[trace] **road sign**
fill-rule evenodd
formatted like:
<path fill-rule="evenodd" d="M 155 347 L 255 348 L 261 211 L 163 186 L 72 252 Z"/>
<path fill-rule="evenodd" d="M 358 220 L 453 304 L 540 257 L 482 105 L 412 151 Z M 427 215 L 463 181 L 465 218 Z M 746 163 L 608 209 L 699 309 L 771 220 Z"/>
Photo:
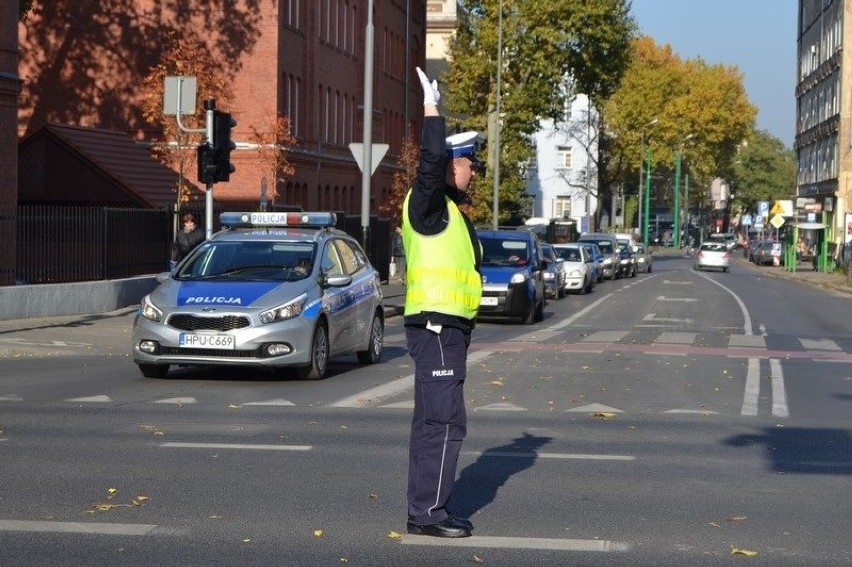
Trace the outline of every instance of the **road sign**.
<path fill-rule="evenodd" d="M 773 215 L 780 215 L 784 213 L 784 209 L 781 205 L 780 203 L 776 202 L 773 206 L 770 212 Z"/>
<path fill-rule="evenodd" d="M 741 224 L 744 226 L 750 226 L 753 224 L 752 220 L 752 216 L 748 214 L 746 214 L 741 217 Z"/>
<path fill-rule="evenodd" d="M 769 222 L 777 229 L 781 229 L 780 228 L 785 222 L 785 221 L 783 217 L 780 213 L 773 215 Z"/>
<path fill-rule="evenodd" d="M 758 204 L 758 214 L 762 215 L 766 215 L 767 212 L 768 214 L 769 208 L 769 202 L 767 201 L 759 201 Z"/>
<path fill-rule="evenodd" d="M 375 171 L 389 148 L 389 144 L 372 144 L 372 161 L 370 173 L 371 177 Z M 363 158 L 363 143 L 350 143 L 349 147 L 360 169 L 363 173 L 364 169 L 362 162 Z"/>

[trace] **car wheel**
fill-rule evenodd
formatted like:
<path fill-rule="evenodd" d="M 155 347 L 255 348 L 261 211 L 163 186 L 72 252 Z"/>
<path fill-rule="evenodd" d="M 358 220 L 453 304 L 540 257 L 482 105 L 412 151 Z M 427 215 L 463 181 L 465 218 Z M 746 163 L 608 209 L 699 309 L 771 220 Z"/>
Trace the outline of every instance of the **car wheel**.
<path fill-rule="evenodd" d="M 327 368 L 329 356 L 329 348 L 328 331 L 324 320 L 320 320 L 317 324 L 315 328 L 311 345 L 311 360 L 309 365 L 297 369 L 297 375 L 302 379 L 307 379 L 318 380 L 324 378 L 327 372 Z"/>
<path fill-rule="evenodd" d="M 522 317 L 522 323 L 526 325 L 532 324 L 535 320 L 535 316 L 537 308 L 537 306 L 534 302 L 533 304 L 531 304 L 529 309 L 525 316 Z"/>
<path fill-rule="evenodd" d="M 380 361 L 383 347 L 384 323 L 382 317 L 377 310 L 374 316 L 372 322 L 368 349 L 356 353 L 358 360 L 363 364 L 375 364 Z"/>
<path fill-rule="evenodd" d="M 637 277 L 637 269 L 634 265 L 633 271 L 632 269 L 631 277 L 633 278 Z"/>
<path fill-rule="evenodd" d="M 543 298 L 536 307 L 534 311 L 534 321 L 543 321 L 544 317 L 544 308 L 545 302 Z"/>
<path fill-rule="evenodd" d="M 170 365 L 142 364 L 138 364 L 139 369 L 143 375 L 148 378 L 163 378 L 167 375 Z"/>
<path fill-rule="evenodd" d="M 650 265 L 649 264 L 646 270 L 647 271 L 645 272 L 650 274 L 652 270 L 652 266 Z"/>
<path fill-rule="evenodd" d="M 727 273 L 729 270 L 729 268 L 723 268 L 723 270 L 722 271 Z"/>

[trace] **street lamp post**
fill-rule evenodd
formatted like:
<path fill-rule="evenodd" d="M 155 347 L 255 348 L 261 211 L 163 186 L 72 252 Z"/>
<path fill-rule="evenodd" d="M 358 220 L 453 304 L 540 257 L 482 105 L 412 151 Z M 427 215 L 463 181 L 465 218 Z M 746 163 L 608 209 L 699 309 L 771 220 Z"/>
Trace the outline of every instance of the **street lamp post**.
<path fill-rule="evenodd" d="M 674 248 L 679 251 L 680 245 L 680 219 L 681 215 L 680 202 L 680 179 L 683 143 L 692 138 L 694 134 L 689 134 L 680 140 L 675 153 L 675 178 L 673 215 L 674 217 L 674 225 L 673 229 L 674 235 Z"/>
<path fill-rule="evenodd" d="M 501 0 L 499 4 L 498 27 L 498 45 L 497 60 L 496 83 L 496 93 L 494 135 L 494 171 L 493 175 L 492 218 L 492 227 L 496 230 L 499 223 L 499 197 L 500 175 L 500 131 L 501 93 L 502 57 L 502 28 L 503 2 Z"/>
<path fill-rule="evenodd" d="M 647 235 L 643 221 L 643 173 L 645 158 L 644 154 L 645 148 L 645 129 L 657 123 L 659 119 L 655 118 L 641 127 L 640 158 L 638 196 L 639 200 L 638 209 L 638 223 L 640 230 L 640 235 L 645 245 L 649 245 Z M 648 150 L 648 170 L 646 175 L 650 180 L 650 147 Z"/>

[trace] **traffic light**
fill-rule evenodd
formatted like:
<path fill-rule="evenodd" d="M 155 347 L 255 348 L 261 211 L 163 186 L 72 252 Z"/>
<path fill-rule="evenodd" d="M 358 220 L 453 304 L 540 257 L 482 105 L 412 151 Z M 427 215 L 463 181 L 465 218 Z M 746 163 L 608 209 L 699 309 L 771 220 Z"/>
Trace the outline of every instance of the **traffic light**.
<path fill-rule="evenodd" d="M 214 183 L 216 180 L 216 165 L 214 161 L 214 154 L 213 147 L 209 144 L 205 142 L 197 147 L 198 181 L 205 184 Z"/>
<path fill-rule="evenodd" d="M 213 117 L 213 163 L 216 165 L 214 182 L 229 181 L 230 174 L 237 170 L 230 161 L 230 153 L 237 146 L 231 139 L 231 130 L 237 123 L 230 113 L 214 110 Z"/>

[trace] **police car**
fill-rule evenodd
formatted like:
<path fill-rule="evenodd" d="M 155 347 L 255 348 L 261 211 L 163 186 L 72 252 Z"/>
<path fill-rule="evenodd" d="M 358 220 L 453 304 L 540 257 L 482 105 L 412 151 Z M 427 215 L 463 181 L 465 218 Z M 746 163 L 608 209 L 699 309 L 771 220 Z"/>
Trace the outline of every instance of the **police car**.
<path fill-rule="evenodd" d="M 334 227 L 335 213 L 238 212 L 220 214 L 222 230 L 200 245 L 170 273 L 157 275 L 160 285 L 142 300 L 132 332 L 132 357 L 145 377 L 164 378 L 171 365 L 234 365 L 293 370 L 301 378 L 320 379 L 326 376 L 329 358 L 354 352 L 363 364 L 378 363 L 382 354 L 384 326 L 380 277 L 355 239 Z"/>

